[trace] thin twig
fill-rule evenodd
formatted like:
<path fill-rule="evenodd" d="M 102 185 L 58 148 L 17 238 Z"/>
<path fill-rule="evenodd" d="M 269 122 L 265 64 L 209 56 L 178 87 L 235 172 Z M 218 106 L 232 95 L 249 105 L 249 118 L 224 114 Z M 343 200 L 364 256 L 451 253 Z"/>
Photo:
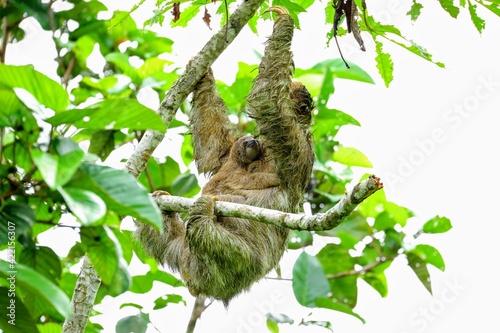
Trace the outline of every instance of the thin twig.
<path fill-rule="evenodd" d="M 207 303 L 206 302 L 207 297 L 203 295 L 198 295 L 195 300 L 193 307 L 192 313 L 186 330 L 186 333 L 193 333 L 195 329 L 197 321 L 201 316 L 204 311 L 212 304 L 212 301 L 211 301 Z"/>

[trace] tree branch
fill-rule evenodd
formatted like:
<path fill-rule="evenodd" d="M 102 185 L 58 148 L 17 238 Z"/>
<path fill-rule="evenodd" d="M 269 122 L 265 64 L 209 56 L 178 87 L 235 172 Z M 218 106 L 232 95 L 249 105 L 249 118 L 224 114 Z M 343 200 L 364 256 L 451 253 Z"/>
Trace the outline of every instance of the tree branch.
<path fill-rule="evenodd" d="M 176 80 L 171 88 L 166 95 L 157 112 L 162 118 L 168 129 L 168 127 L 175 115 L 175 113 L 187 97 L 194 89 L 197 83 L 208 70 L 214 62 L 239 33 L 241 30 L 254 15 L 256 11 L 264 1 L 262 0 L 247 0 L 242 2 L 228 20 L 228 26 L 224 27 L 215 34 L 203 48 L 191 61 L 185 72 Z M 127 161 L 125 167 L 127 172 L 137 177 L 144 169 L 149 159 L 153 152 L 163 139 L 164 133 L 152 130 L 148 130 L 138 144 L 135 150 Z"/>
<path fill-rule="evenodd" d="M 72 311 L 72 315 L 65 320 L 62 331 L 64 333 L 71 333 L 84 332 L 87 324 L 91 309 L 92 309 L 101 281 L 97 273 L 92 266 L 88 257 L 84 257 L 83 264 L 76 285 L 71 303 Z"/>
<path fill-rule="evenodd" d="M 197 321 L 201 316 L 204 311 L 211 305 L 213 301 L 206 302 L 207 297 L 203 295 L 198 295 L 195 300 L 195 304 L 194 304 L 192 312 L 186 331 L 186 333 L 193 333 L 195 329 Z"/>
<path fill-rule="evenodd" d="M 281 211 L 228 202 L 218 201 L 215 206 L 215 214 L 221 216 L 234 217 L 243 218 L 296 230 L 312 230 L 316 231 L 329 230 L 337 226 L 348 216 L 352 213 L 356 206 L 369 196 L 383 187 L 383 185 L 378 177 L 372 176 L 353 187 L 350 191 L 346 192 L 343 198 L 333 207 L 326 212 L 317 214 L 312 216 L 281 212 Z M 195 199 L 186 198 L 167 195 L 158 195 L 153 197 L 160 209 L 167 211 L 187 212 L 194 203 Z"/>
<path fill-rule="evenodd" d="M 192 91 L 197 83 L 213 63 L 233 40 L 253 16 L 264 0 L 244 0 L 230 17 L 227 28 L 223 27 L 217 34 L 212 37 L 198 54 L 194 57 L 186 70 L 174 83 L 162 102 L 157 112 L 168 127 L 174 116 L 176 111 Z M 78 279 L 71 303 L 76 314 L 66 319 L 62 333 L 84 333 L 91 309 L 95 299 L 95 293 L 88 293 L 89 290 L 97 289 L 101 280 L 93 278 L 98 275 L 90 264 L 87 271 L 93 274 L 83 274 L 83 267 Z M 165 136 L 162 132 L 147 130 L 135 150 L 127 161 L 125 167 L 126 171 L 137 178 L 144 169 L 153 152 Z M 86 298 L 86 306 L 78 307 L 79 301 Z M 78 288 L 79 285 L 87 285 L 86 289 Z M 85 263 L 89 259 L 85 257 Z"/>

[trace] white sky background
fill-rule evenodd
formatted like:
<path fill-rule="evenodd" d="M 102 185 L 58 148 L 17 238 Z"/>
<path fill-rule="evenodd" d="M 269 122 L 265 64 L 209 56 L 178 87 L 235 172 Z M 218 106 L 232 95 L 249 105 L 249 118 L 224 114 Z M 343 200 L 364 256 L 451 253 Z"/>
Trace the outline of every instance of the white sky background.
<path fill-rule="evenodd" d="M 367 320 L 365 326 L 353 317 L 336 312 L 302 308 L 294 299 L 290 282 L 267 280 L 256 284 L 250 292 L 234 300 L 227 311 L 217 302 L 207 309 L 198 324 L 195 332 L 266 332 L 264 316 L 266 312 L 285 313 L 297 321 L 294 326 L 280 325 L 281 332 L 318 332 L 327 330 L 297 326 L 298 321 L 312 312 L 310 320 L 331 320 L 335 333 L 493 332 L 498 323 L 500 291 L 496 274 L 500 225 L 497 212 L 500 182 L 497 177 L 500 112 L 500 20 L 481 8 L 478 14 L 487 20 L 486 30 L 480 36 L 469 19 L 467 9 L 462 9 L 458 20 L 451 19 L 436 3 L 424 3 L 425 8 L 416 24 L 412 25 L 404 14 L 410 6 L 409 0 L 401 8 L 395 0 L 368 3 L 370 13 L 401 29 L 403 34 L 428 49 L 436 61 L 445 62 L 447 69 L 442 69 L 386 42 L 385 50 L 391 53 L 395 64 L 394 79 L 389 90 L 385 88 L 375 68 L 374 47 L 368 35 L 364 35 L 367 52 L 359 52 L 351 35 L 339 40 L 346 58 L 361 66 L 375 79 L 376 85 L 344 80 L 335 80 L 336 91 L 331 105 L 353 116 L 361 123 L 361 127 L 345 126 L 337 136 L 344 145 L 358 148 L 368 156 L 374 165 L 372 172 L 381 177 L 385 184 L 388 199 L 413 210 L 418 217 L 412 222 L 417 227 L 436 214 L 451 218 L 454 228 L 447 234 L 421 237 L 421 241 L 438 247 L 448 267 L 444 273 L 430 267 L 434 296 L 430 296 L 403 259 L 397 261 L 386 271 L 390 295 L 384 300 L 370 287 L 360 280 L 357 312 Z M 137 313 L 133 308 L 117 309 L 123 302 L 135 302 L 143 305 L 160 332 L 184 332 L 194 299 L 181 289 L 175 290 L 166 286 L 157 286 L 158 293 L 183 293 L 189 305 L 171 305 L 159 311 L 153 311 L 150 301 L 142 296 L 128 293 L 117 300 L 107 300 L 97 309 L 105 314 L 99 320 L 112 333 L 118 317 Z M 296 31 L 293 47 L 296 67 L 307 68 L 323 60 L 339 57 L 335 47 L 325 48 L 325 27 L 322 9 L 316 8 L 300 16 L 302 31 Z M 213 66 L 216 77 L 228 83 L 234 78 L 238 61 L 257 63 L 253 50 L 262 53 L 265 39 L 272 31 L 269 22 L 259 27 L 260 36 L 254 36 L 247 27 Z M 34 29 L 26 42 L 8 47 L 7 64 L 34 64 L 36 69 L 52 77 L 55 73 L 54 50 L 48 50 L 46 45 L 52 45 L 47 34 Z M 200 19 L 184 29 L 171 29 L 167 26 L 156 30 L 173 39 L 180 66 L 197 53 L 218 28 L 214 22 L 210 31 Z M 283 273 L 289 272 L 299 251 L 289 251 L 283 261 Z M 103 1 L 112 9 L 130 9 L 134 1 Z M 145 6 L 133 16 L 140 22 L 152 15 L 151 7 Z M 154 107 L 159 101 L 151 100 L 147 104 Z"/>

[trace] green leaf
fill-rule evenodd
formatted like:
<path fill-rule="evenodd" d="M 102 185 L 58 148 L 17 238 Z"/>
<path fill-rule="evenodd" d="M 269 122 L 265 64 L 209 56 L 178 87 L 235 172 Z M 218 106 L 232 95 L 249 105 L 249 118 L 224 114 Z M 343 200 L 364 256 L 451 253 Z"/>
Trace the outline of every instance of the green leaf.
<path fill-rule="evenodd" d="M 10 242 L 14 242 L 16 237 L 29 231 L 35 220 L 35 214 L 31 207 L 23 203 L 8 202 L 0 209 L 0 246 L 1 246 Z"/>
<path fill-rule="evenodd" d="M 441 6 L 445 11 L 449 13 L 451 17 L 456 18 L 457 18 L 458 15 L 460 10 L 459 7 L 456 7 L 453 0 L 439 0 L 439 2 Z"/>
<path fill-rule="evenodd" d="M 387 281 L 386 277 L 384 273 L 374 273 L 368 272 L 362 275 L 361 274 L 361 278 L 378 292 L 381 296 L 382 297 L 387 297 L 388 293 L 388 288 Z"/>
<path fill-rule="evenodd" d="M 23 291 L 23 294 L 27 296 L 30 295 L 36 296 L 41 298 L 48 302 L 58 313 L 64 317 L 68 317 L 71 313 L 70 301 L 67 295 L 56 285 L 44 276 L 27 266 L 18 263 L 13 266 L 6 261 L 0 260 L 0 276 L 7 278 L 11 278 L 15 276 L 16 287 Z M 15 274 L 11 271 L 15 270 Z"/>
<path fill-rule="evenodd" d="M 317 258 L 321 264 L 324 270 L 325 274 L 334 275 L 339 273 L 343 273 L 354 269 L 355 262 L 349 253 L 349 248 L 344 247 L 340 245 L 332 244 L 328 244 L 323 247 L 317 255 Z"/>
<path fill-rule="evenodd" d="M 445 269 L 445 263 L 440 253 L 437 249 L 430 245 L 424 244 L 419 244 L 413 249 L 409 252 L 417 256 L 425 262 L 434 266 L 442 271 L 446 270 Z"/>
<path fill-rule="evenodd" d="M 135 100 L 119 99 L 121 100 L 106 100 L 86 108 L 68 111 L 56 115 L 45 120 L 49 123 L 55 126 L 63 124 L 71 124 L 78 128 L 101 129 L 109 130 L 114 129 L 119 130 L 125 128 L 143 130 L 150 129 L 165 132 L 166 127 L 160 116 L 150 109 L 141 104 Z"/>
<path fill-rule="evenodd" d="M 113 52 L 108 54 L 104 57 L 106 61 L 113 64 L 120 69 L 121 73 L 127 76 L 136 84 L 140 82 L 136 68 L 135 68 L 130 64 L 129 57 L 127 54 L 117 52 Z"/>
<path fill-rule="evenodd" d="M 57 187 L 58 192 L 62 195 L 68 207 L 71 211 L 84 226 L 90 226 L 100 221 L 106 213 L 106 205 L 100 197 L 94 193 L 85 189 L 66 186 L 66 187 Z"/>
<path fill-rule="evenodd" d="M 367 223 L 366 218 L 357 213 L 353 213 L 346 218 L 340 225 L 335 228 L 331 230 L 331 234 L 341 239 L 341 247 L 351 249 L 356 244 L 367 236 L 371 235 L 373 231 L 369 224 Z"/>
<path fill-rule="evenodd" d="M 451 223 L 449 219 L 445 217 L 435 216 L 435 217 L 426 222 L 423 227 L 423 232 L 428 234 L 443 233 L 449 231 L 452 227 Z"/>
<path fill-rule="evenodd" d="M 117 170 L 112 168 L 91 164 L 83 164 L 80 168 L 81 172 L 78 179 L 74 179 L 70 184 L 72 186 L 92 191 L 103 199 L 108 209 L 112 210 L 121 215 L 128 215 L 136 218 L 161 230 L 163 225 L 160 211 L 144 188 L 140 186 L 135 178 L 121 170 Z"/>
<path fill-rule="evenodd" d="M 48 107 L 57 112 L 61 111 L 66 109 L 69 103 L 69 98 L 67 93 L 63 87 L 58 83 L 44 75 L 34 69 L 32 65 L 22 66 L 17 66 L 0 64 L 0 86 L 11 88 L 22 88 L 29 92 L 38 102 Z"/>
<path fill-rule="evenodd" d="M 28 247 L 24 249 L 21 253 L 19 257 L 19 262 L 26 265 L 31 267 L 39 272 L 52 281 L 55 282 L 61 277 L 62 269 L 61 263 L 58 256 L 51 248 L 44 246 L 37 246 L 35 247 Z"/>
<path fill-rule="evenodd" d="M 89 153 L 97 155 L 103 161 L 108 157 L 110 153 L 114 150 L 115 146 L 114 134 L 116 133 L 116 130 L 97 130 L 92 134 L 88 151 Z"/>
<path fill-rule="evenodd" d="M 373 167 L 371 163 L 367 157 L 361 152 L 355 148 L 339 146 L 337 150 L 333 153 L 333 160 L 337 162 L 341 163 L 350 167 L 355 166 L 363 167 L 367 168 L 371 168 Z"/>
<path fill-rule="evenodd" d="M 486 4 L 482 1 L 477 1 L 477 2 L 498 16 L 500 16 L 500 3 L 497 2 L 499 1 L 492 0 L 487 1 L 492 3 L 489 4 Z"/>
<path fill-rule="evenodd" d="M 196 176 L 190 173 L 186 173 L 178 176 L 172 183 L 172 194 L 179 196 L 191 196 L 197 193 L 200 190 Z"/>
<path fill-rule="evenodd" d="M 274 333 L 279 333 L 279 328 L 277 323 L 271 320 L 267 319 L 266 321 L 266 325 L 269 331 L 269 332 Z"/>
<path fill-rule="evenodd" d="M 11 333 L 39 333 L 39 331 L 33 320 L 31 319 L 31 315 L 26 307 L 20 299 L 8 288 L 0 286 L 0 307 L 2 310 L 2 315 L 0 318 L 0 331 Z"/>
<path fill-rule="evenodd" d="M 59 156 L 43 152 L 39 150 L 32 150 L 32 158 L 47 185 L 53 190 L 60 186 L 64 185 L 71 179 L 82 162 L 85 154 L 81 149 L 71 151 Z"/>
<path fill-rule="evenodd" d="M 376 51 L 377 55 L 375 59 L 376 61 L 376 66 L 381 76 L 384 81 L 386 87 L 389 87 L 390 82 L 392 82 L 393 78 L 393 62 L 389 54 L 383 52 L 382 46 L 383 46 L 381 42 L 375 41 L 376 45 Z"/>
<path fill-rule="evenodd" d="M 407 253 L 407 257 L 409 266 L 410 266 L 417 276 L 418 278 L 429 292 L 432 296 L 432 290 L 430 276 L 426 264 L 426 262 L 416 255 L 411 253 Z"/>
<path fill-rule="evenodd" d="M 57 185 L 58 177 L 57 178 L 58 161 L 57 157 L 39 150 L 32 150 L 32 157 L 33 161 L 37 167 L 43 178 L 45 182 L 52 190 L 56 189 Z"/>
<path fill-rule="evenodd" d="M 149 314 L 141 312 L 139 314 L 132 316 L 125 317 L 119 320 L 116 326 L 115 333 L 128 333 L 132 332 L 137 333 L 145 333 L 147 329 L 148 324 L 150 323 Z"/>
<path fill-rule="evenodd" d="M 468 7 L 469 13 L 474 25 L 480 34 L 484 30 L 485 26 L 485 22 L 484 19 L 483 19 L 478 16 L 476 11 L 477 5 L 472 4 L 470 0 L 468 0 Z"/>
<path fill-rule="evenodd" d="M 374 84 L 374 82 L 370 75 L 360 67 L 353 63 L 349 63 L 350 68 L 346 68 L 346 67 L 342 59 L 337 58 L 335 59 L 330 59 L 319 63 L 313 66 L 312 69 L 322 69 L 324 70 L 329 69 L 331 72 L 334 79 L 339 78 L 353 80 L 367 83 Z"/>
<path fill-rule="evenodd" d="M 2 112 L 0 115 L 0 126 L 3 127 L 13 127 L 13 128 L 17 126 L 16 122 L 17 118 L 15 114 L 20 108 L 22 104 L 17 96 L 14 91 L 0 88 L 0 105 L 2 105 Z"/>
<path fill-rule="evenodd" d="M 312 245 L 313 241 L 313 236 L 311 232 L 310 231 L 302 230 L 291 230 L 291 231 L 288 243 L 288 249 L 298 249 L 306 247 Z"/>
<path fill-rule="evenodd" d="M 72 49 L 74 53 L 80 67 L 83 68 L 87 68 L 87 60 L 93 51 L 95 46 L 96 42 L 93 38 L 88 35 L 84 35 L 77 39 L 75 44 Z"/>
<path fill-rule="evenodd" d="M 146 59 L 142 65 L 137 69 L 137 73 L 141 79 L 144 79 L 158 73 L 163 73 L 164 71 L 165 66 L 168 62 L 167 60 L 161 59 L 157 57 L 151 57 Z"/>
<path fill-rule="evenodd" d="M 39 332 L 40 333 L 57 333 L 62 332 L 62 324 L 57 323 L 53 322 L 47 322 L 49 323 L 39 324 L 37 325 Z M 86 333 L 88 329 L 88 325 L 86 328 Z"/>
<path fill-rule="evenodd" d="M 121 251 L 119 243 L 109 230 L 107 227 L 96 227 L 94 228 L 82 228 L 80 235 L 81 235 L 82 246 L 99 276 L 104 284 L 108 285 L 112 282 L 114 277 L 118 270 L 118 264 L 121 257 Z"/>
<path fill-rule="evenodd" d="M 423 7 L 423 5 L 419 3 L 414 0 L 410 9 L 406 14 L 407 15 L 409 15 L 411 19 L 411 21 L 416 21 L 420 15 L 421 11 L 421 10 Z"/>
<path fill-rule="evenodd" d="M 171 274 L 163 271 L 158 270 L 154 272 L 150 271 L 144 275 L 138 276 L 133 276 L 132 281 L 132 285 L 129 291 L 136 293 L 146 293 L 150 291 L 153 285 L 153 281 L 159 281 L 166 284 L 170 285 L 174 287 L 184 286 L 183 282 L 179 280 Z"/>
<path fill-rule="evenodd" d="M 139 178 L 140 183 L 147 188 L 151 193 L 155 190 L 162 190 L 171 191 L 169 188 L 172 184 L 175 179 L 180 175 L 180 168 L 177 162 L 170 157 L 168 157 L 164 163 L 158 164 L 158 162 L 155 158 L 150 158 L 148 162 L 147 167 L 148 172 L 142 172 Z M 150 180 L 152 181 L 154 188 L 150 188 Z"/>
<path fill-rule="evenodd" d="M 356 313 L 348 306 L 344 304 L 337 302 L 334 301 L 328 298 L 320 298 L 315 301 L 317 302 L 316 303 L 317 307 L 334 310 L 348 314 L 357 318 L 362 322 L 365 323 L 365 321 L 360 315 Z"/>
<path fill-rule="evenodd" d="M 47 3 L 43 3 L 39 1 L 35 0 L 13 0 L 8 3 L 30 16 L 34 17 L 43 29 L 49 31 L 51 27 L 50 26 L 49 7 Z"/>
<path fill-rule="evenodd" d="M 325 297 L 331 289 L 329 285 L 322 267 L 320 263 L 316 257 L 309 255 L 305 252 L 302 253 L 294 264 L 293 270 L 292 287 L 296 298 L 299 303 L 300 304 L 307 307 L 315 307 L 317 298 Z"/>
<path fill-rule="evenodd" d="M 186 302 L 181 295 L 173 294 L 167 294 L 157 298 L 154 302 L 154 310 L 157 310 L 165 308 L 169 304 L 178 304 L 182 303 L 185 307 L 187 304 Z"/>
<path fill-rule="evenodd" d="M 326 108 L 319 108 L 314 122 L 313 129 L 312 129 L 316 138 L 319 138 L 323 136 L 327 136 L 335 137 L 338 132 L 342 126 L 347 125 L 351 125 L 360 126 L 359 122 L 351 116 L 339 110 L 334 109 L 330 109 L 325 107 Z"/>
<path fill-rule="evenodd" d="M 378 231 L 382 231 L 391 228 L 395 228 L 393 227 L 397 224 L 396 222 L 388 212 L 384 211 L 383 211 L 375 218 L 375 222 L 374 223 L 373 228 Z"/>

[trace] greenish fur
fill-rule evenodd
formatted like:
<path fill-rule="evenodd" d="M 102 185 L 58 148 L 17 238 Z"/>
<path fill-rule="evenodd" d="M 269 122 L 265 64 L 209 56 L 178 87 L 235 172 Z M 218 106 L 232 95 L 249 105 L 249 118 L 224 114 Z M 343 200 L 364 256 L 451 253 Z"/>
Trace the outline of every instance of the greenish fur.
<path fill-rule="evenodd" d="M 214 215 L 215 200 L 234 202 L 291 212 L 298 211 L 306 187 L 310 179 L 314 157 L 311 134 L 309 128 L 313 105 L 310 94 L 302 84 L 291 81 L 293 66 L 290 44 L 293 34 L 293 22 L 289 15 L 280 15 L 277 19 L 251 92 L 247 99 L 249 114 L 256 120 L 260 133 L 258 140 L 249 136 L 239 137 L 236 128 L 228 119 L 226 106 L 216 91 L 212 71 L 207 72 L 198 84 L 193 97 L 193 105 L 190 117 L 195 159 L 199 171 L 213 176 L 203 189 L 202 194 L 190 211 L 185 225 L 176 213 L 164 213 L 164 234 L 143 223 L 138 224 L 137 235 L 149 254 L 175 271 L 179 271 L 189 290 L 194 295 L 203 294 L 222 301 L 227 305 L 232 298 L 244 291 L 278 265 L 286 247 L 289 230 L 284 228 L 239 218 L 218 217 Z"/>

